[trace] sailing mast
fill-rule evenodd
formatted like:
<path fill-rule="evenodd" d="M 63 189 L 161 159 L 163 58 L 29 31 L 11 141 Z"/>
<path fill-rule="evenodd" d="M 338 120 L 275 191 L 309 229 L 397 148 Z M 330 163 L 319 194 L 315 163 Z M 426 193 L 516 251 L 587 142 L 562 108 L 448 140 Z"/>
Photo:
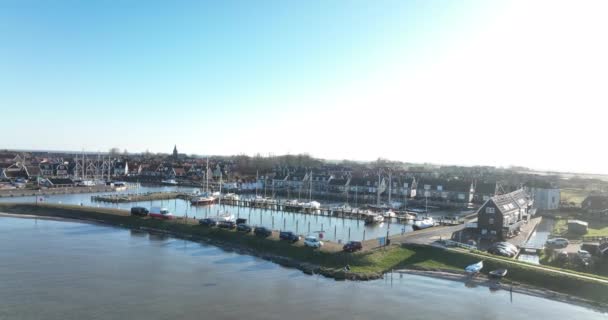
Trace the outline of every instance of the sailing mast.
<path fill-rule="evenodd" d="M 206 188 L 205 192 L 209 193 L 208 185 L 209 187 L 209 181 L 208 177 L 209 173 L 209 159 L 207 156 L 206 163 L 206 171 L 205 175 L 206 179 Z"/>
<path fill-rule="evenodd" d="M 312 175 L 312 171 L 310 171 L 309 182 L 309 202 L 312 202 L 312 181 L 313 183 Z"/>

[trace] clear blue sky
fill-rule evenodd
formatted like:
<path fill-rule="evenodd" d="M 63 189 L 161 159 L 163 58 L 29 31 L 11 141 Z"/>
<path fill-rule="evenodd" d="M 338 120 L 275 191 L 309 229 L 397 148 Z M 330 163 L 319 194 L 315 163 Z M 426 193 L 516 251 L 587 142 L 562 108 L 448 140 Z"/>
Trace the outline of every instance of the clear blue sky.
<path fill-rule="evenodd" d="M 518 106 L 522 112 L 539 105 L 540 98 L 525 85 L 507 90 L 503 79 L 516 84 L 522 60 L 529 64 L 544 58 L 520 54 L 536 44 L 535 39 L 558 42 L 549 27 L 562 21 L 572 8 L 554 12 L 545 6 L 515 6 L 507 2 L 461 1 L 22 1 L 0 0 L 0 107 L 5 118 L 0 129 L 3 139 L 0 148 L 107 151 L 111 146 L 136 151 L 170 152 L 174 143 L 185 153 L 211 154 L 308 152 L 318 157 L 372 159 L 382 156 L 400 160 L 466 164 L 524 165 L 552 169 L 598 171 L 604 166 L 568 162 L 551 164 L 548 157 L 532 161 L 527 157 L 500 158 L 505 152 L 496 146 L 479 153 L 464 151 L 492 144 L 494 137 L 478 138 L 473 146 L 455 137 L 476 135 L 484 126 L 473 129 L 486 112 L 499 112 L 504 102 L 480 98 L 479 88 L 495 97 L 503 95 L 525 96 L 530 105 Z M 600 17 L 583 16 L 596 10 L 590 6 L 577 17 L 582 21 L 600 21 Z M 555 77 L 545 72 L 547 65 L 532 74 Z M 569 52 L 566 59 L 579 60 L 578 52 Z M 526 153 L 546 147 L 537 142 Z M 539 110 L 533 118 L 540 121 L 545 111 Z M 553 142 L 547 149 L 554 150 L 560 144 Z M 448 144 L 438 153 L 436 144 Z M 530 138 L 530 131 L 515 138 Z M 495 82 L 496 88 L 480 87 Z"/>

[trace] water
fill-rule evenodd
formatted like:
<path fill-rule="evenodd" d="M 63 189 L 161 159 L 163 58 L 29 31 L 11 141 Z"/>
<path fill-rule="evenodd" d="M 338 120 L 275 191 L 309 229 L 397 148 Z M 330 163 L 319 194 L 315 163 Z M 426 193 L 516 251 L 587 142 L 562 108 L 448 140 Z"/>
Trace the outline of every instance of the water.
<path fill-rule="evenodd" d="M 539 224 L 536 229 L 532 234 L 526 244 L 533 247 L 543 247 L 547 241 L 553 229 L 554 225 L 554 219 L 549 219 L 544 218 Z M 518 260 L 529 262 L 529 263 L 540 264 L 540 259 L 538 255 L 532 253 L 528 254 L 519 254 Z"/>
<path fill-rule="evenodd" d="M 0 319 L 199 319 L 442 319 L 553 319 L 606 319 L 608 315 L 577 306 L 514 293 L 512 302 L 508 292 L 500 291 L 492 293 L 485 287 L 467 288 L 463 283 L 410 275 L 394 275 L 393 282 L 387 279 L 365 282 L 338 282 L 318 276 L 311 276 L 253 257 L 224 251 L 212 246 L 165 237 L 156 237 L 121 229 L 80 223 L 0 217 Z"/>
<path fill-rule="evenodd" d="M 413 231 L 410 224 L 402 224 L 395 222 L 366 226 L 363 221 L 333 217 L 305 214 L 293 212 L 276 211 L 258 208 L 247 208 L 228 205 L 192 206 L 189 201 L 179 199 L 122 203 L 93 202 L 90 197 L 109 193 L 103 193 L 95 193 L 51 195 L 45 197 L 45 202 L 100 207 L 104 207 L 127 210 L 135 206 L 140 206 L 149 208 L 155 206 L 165 207 L 178 216 L 186 216 L 200 218 L 217 215 L 219 211 L 229 211 L 237 217 L 248 219 L 248 223 L 254 226 L 262 226 L 278 230 L 289 230 L 302 235 L 324 233 L 324 239 L 332 241 L 367 240 L 386 236 L 388 230 L 389 236 Z M 126 190 L 117 193 L 137 193 L 178 191 L 186 193 L 190 193 L 198 188 L 167 186 L 163 187 L 142 187 L 136 190 Z M 0 201 L 9 202 L 36 202 L 36 197 L 27 197 L 0 198 Z"/>

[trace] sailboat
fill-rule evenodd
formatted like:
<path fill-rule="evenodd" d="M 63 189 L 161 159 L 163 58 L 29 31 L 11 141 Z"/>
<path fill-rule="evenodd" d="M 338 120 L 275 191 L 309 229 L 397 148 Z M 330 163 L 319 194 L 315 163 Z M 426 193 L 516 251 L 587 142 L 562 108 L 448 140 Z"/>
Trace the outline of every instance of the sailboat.
<path fill-rule="evenodd" d="M 205 174 L 206 178 L 206 188 L 205 192 L 201 195 L 192 199 L 191 202 L 192 205 L 206 205 L 214 203 L 216 199 L 216 197 L 209 193 L 209 162 L 207 157 L 206 172 Z"/>

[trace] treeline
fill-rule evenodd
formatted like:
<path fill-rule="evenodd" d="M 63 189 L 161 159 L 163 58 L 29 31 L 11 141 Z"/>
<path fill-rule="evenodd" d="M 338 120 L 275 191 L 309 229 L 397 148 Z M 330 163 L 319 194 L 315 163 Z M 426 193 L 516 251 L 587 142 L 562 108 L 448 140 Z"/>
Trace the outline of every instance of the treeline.
<path fill-rule="evenodd" d="M 272 171 L 274 167 L 281 166 L 315 168 L 323 166 L 324 162 L 323 160 L 314 158 L 307 154 L 272 156 L 263 156 L 259 153 L 254 156 L 243 155 L 229 156 L 227 159 L 232 161 L 236 166 L 241 174 L 254 175 L 258 172 L 261 174 Z"/>

